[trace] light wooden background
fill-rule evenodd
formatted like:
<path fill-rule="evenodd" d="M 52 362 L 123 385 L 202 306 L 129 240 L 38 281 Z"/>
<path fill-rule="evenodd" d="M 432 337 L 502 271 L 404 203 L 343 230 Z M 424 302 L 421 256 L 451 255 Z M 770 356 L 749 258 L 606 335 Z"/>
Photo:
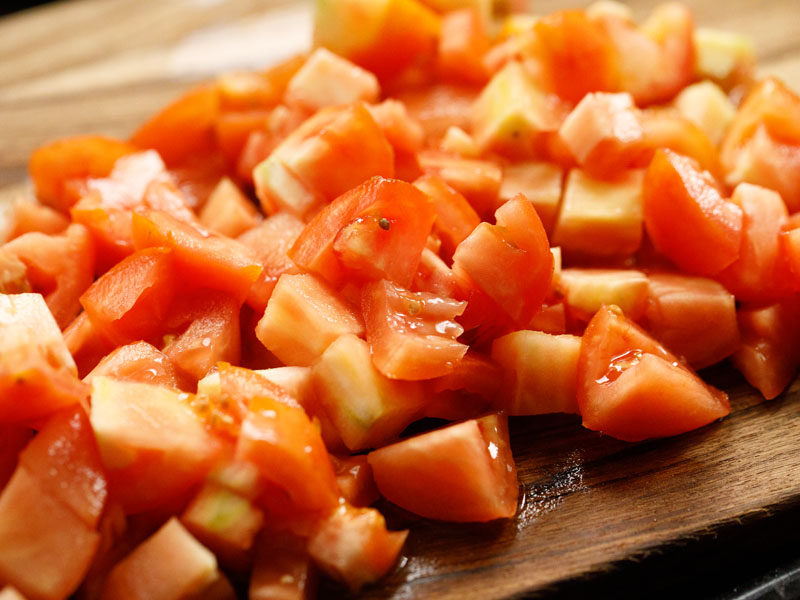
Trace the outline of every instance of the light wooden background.
<path fill-rule="evenodd" d="M 796 506 L 800 492 L 800 385 L 772 403 L 761 404 L 739 378 L 724 369 L 716 376 L 732 394 L 734 413 L 723 422 L 675 439 L 632 446 L 581 431 L 573 419 L 521 419 L 513 426 L 513 442 L 524 490 L 524 503 L 517 521 L 484 526 L 453 526 L 429 522 L 389 509 L 392 523 L 412 527 L 405 564 L 384 585 L 367 590 L 363 597 L 426 598 L 500 598 L 607 567 L 609 563 L 735 523 L 757 522 L 758 517 Z M 226 70 L 261 67 L 305 48 L 310 41 L 310 3 L 285 0 L 72 0 L 0 19 L 0 198 L 24 189 L 27 156 L 39 143 L 61 136 L 91 132 L 126 137 L 144 118 L 192 83 Z M 779 75 L 800 89 L 800 4 L 796 1 L 704 0 L 692 2 L 698 24 L 749 33 L 756 43 L 763 72 Z M 538 13 L 564 7 L 564 2 L 542 0 L 532 4 Z M 646 13 L 656 0 L 637 0 L 631 3 L 639 15 Z"/>

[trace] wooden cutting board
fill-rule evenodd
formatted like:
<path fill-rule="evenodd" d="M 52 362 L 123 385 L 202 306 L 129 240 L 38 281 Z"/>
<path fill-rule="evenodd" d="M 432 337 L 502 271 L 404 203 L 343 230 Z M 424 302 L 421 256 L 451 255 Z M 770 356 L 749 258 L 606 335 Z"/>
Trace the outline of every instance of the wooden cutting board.
<path fill-rule="evenodd" d="M 501 598 L 543 588 L 688 539 L 734 528 L 752 528 L 763 517 L 795 509 L 800 493 L 800 381 L 779 399 L 765 403 L 727 366 L 709 375 L 731 393 L 733 412 L 726 420 L 677 438 L 634 445 L 618 442 L 581 429 L 576 418 L 560 416 L 516 419 L 512 426 L 512 442 L 523 490 L 518 518 L 506 522 L 481 525 L 452 525 L 421 520 L 392 507 L 385 507 L 390 524 L 412 528 L 402 565 L 384 584 L 362 592 L 363 598 Z M 31 149 L 51 138 L 89 132 L 126 137 L 142 119 L 194 82 L 227 70 L 261 67 L 305 48 L 310 41 L 311 5 L 297 1 L 197 0 L 142 2 L 136 0 L 74 0 L 0 19 L 0 200 L 25 191 L 26 161 Z M 700 25 L 733 29 L 753 36 L 764 72 L 779 75 L 800 90 L 800 50 L 794 1 L 729 0 L 724 9 L 714 0 L 690 2 Z M 540 0 L 534 7 L 542 13 L 564 6 L 563 2 Z M 651 0 L 630 2 L 640 16 L 656 3 Z"/>

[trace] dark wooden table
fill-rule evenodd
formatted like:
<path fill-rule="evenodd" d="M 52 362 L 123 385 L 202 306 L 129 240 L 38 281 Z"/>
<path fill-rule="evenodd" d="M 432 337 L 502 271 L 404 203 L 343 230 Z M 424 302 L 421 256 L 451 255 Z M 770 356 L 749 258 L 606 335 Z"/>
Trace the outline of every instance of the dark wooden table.
<path fill-rule="evenodd" d="M 581 429 L 573 417 L 520 418 L 512 425 L 513 445 L 523 486 L 523 500 L 516 520 L 485 525 L 451 525 L 418 519 L 390 506 L 385 508 L 391 523 L 412 528 L 403 565 L 382 585 L 363 591 L 362 598 L 500 598 L 532 593 L 610 597 L 732 596 L 795 567 L 792 535 L 800 516 L 800 383 L 774 401 L 765 403 L 726 365 L 707 375 L 731 393 L 733 412 L 725 421 L 677 438 L 634 445 L 611 440 Z M 310 39 L 310 4 L 295 1 L 215 0 L 172 0 L 163 3 L 134 0 L 76 0 L 58 3 L 0 19 L 0 200 L 25 190 L 26 158 L 34 147 L 54 137 L 93 132 L 125 137 L 148 115 L 190 84 L 225 70 L 261 67 L 306 47 Z M 706 0 L 691 2 L 699 25 L 728 28 L 753 36 L 764 72 L 779 75 L 800 89 L 800 42 L 797 3 L 792 1 Z M 565 5 L 551 0 L 539 0 L 535 10 L 543 13 Z M 630 2 L 640 16 L 656 3 L 651 0 Z"/>

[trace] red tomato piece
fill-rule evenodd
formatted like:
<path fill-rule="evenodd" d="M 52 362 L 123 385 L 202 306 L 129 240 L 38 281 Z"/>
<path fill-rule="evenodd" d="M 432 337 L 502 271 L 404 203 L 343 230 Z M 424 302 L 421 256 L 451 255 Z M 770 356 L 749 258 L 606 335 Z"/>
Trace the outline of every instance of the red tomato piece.
<path fill-rule="evenodd" d="M 362 307 L 366 328 L 366 337 L 370 345 L 373 362 L 380 372 L 392 379 L 416 380 L 427 379 L 451 373 L 467 351 L 467 346 L 457 341 L 464 329 L 453 320 L 463 312 L 465 303 L 422 292 L 410 292 L 385 280 L 367 284 L 362 291 Z"/>
<path fill-rule="evenodd" d="M 176 303 L 167 319 L 167 328 L 180 334 L 165 346 L 164 353 L 172 362 L 180 375 L 191 381 L 201 380 L 219 361 L 238 363 L 241 355 L 240 324 L 240 305 L 237 299 L 229 294 L 213 290 L 197 290 L 188 297 L 183 297 Z"/>
<path fill-rule="evenodd" d="M 118 345 L 122 345 L 141 340 L 152 340 L 163 331 L 163 322 L 178 286 L 173 252 L 168 248 L 155 247 L 141 250 L 124 259 L 93 283 L 80 299 L 87 316 L 100 335 Z"/>
<path fill-rule="evenodd" d="M 429 174 L 421 177 L 414 182 L 414 186 L 429 196 L 432 201 L 436 217 L 433 226 L 434 230 L 442 241 L 442 250 L 446 256 L 451 257 L 457 247 L 479 224 L 481 220 L 479 216 L 463 195 L 450 186 L 438 175 Z"/>
<path fill-rule="evenodd" d="M 435 218 L 434 209 L 428 197 L 412 186 L 403 186 L 401 194 L 382 195 L 360 212 L 336 234 L 332 249 L 345 271 L 361 280 L 387 279 L 403 287 L 409 287 L 417 270 L 421 254 L 425 246 Z"/>
<path fill-rule="evenodd" d="M 49 308 L 60 328 L 65 328 L 80 312 L 79 296 L 92 284 L 95 260 L 95 249 L 87 229 L 80 225 L 72 224 L 62 234 L 51 236 L 36 232 L 23 235 L 5 244 L 2 248 L 18 258 L 26 267 L 26 276 L 33 290 L 43 295 Z"/>
<path fill-rule="evenodd" d="M 384 517 L 375 508 L 356 508 L 343 504 L 324 519 L 320 520 L 312 532 L 308 542 L 307 551 L 319 567 L 330 576 L 344 583 L 354 592 L 386 575 L 396 563 L 403 545 L 408 535 L 408 530 L 392 532 L 387 530 Z"/>
<path fill-rule="evenodd" d="M 286 393 L 278 389 L 278 393 L 258 395 L 250 399 L 248 413 L 243 423 L 236 449 L 236 459 L 249 461 L 258 466 L 262 476 L 287 492 L 293 504 L 300 509 L 316 511 L 332 510 L 337 505 L 339 493 L 332 465 L 318 430 L 300 406 L 290 406 L 279 398 Z"/>
<path fill-rule="evenodd" d="M 334 247 L 337 237 L 343 228 L 357 220 L 361 214 L 377 203 L 390 204 L 400 197 L 420 198 L 422 194 L 410 184 L 401 181 L 375 177 L 340 196 L 318 213 L 299 236 L 288 253 L 289 257 L 303 270 L 315 272 L 337 286 L 342 282 L 345 276 L 345 271 L 338 258 Z"/>
<path fill-rule="evenodd" d="M 737 311 L 738 323 L 742 338 L 741 348 L 733 355 L 733 364 L 745 377 L 750 384 L 758 390 L 768 400 L 777 397 L 791 382 L 800 363 L 800 353 L 797 348 L 797 340 L 800 335 L 800 315 L 795 300 L 786 300 L 764 307 L 742 308 Z"/>
<path fill-rule="evenodd" d="M 37 202 L 18 201 L 14 203 L 12 220 L 14 225 L 8 239 L 15 238 L 30 232 L 38 232 L 51 235 L 62 233 L 69 226 L 69 219 L 61 212 Z"/>
<path fill-rule="evenodd" d="M 102 597 L 106 600 L 131 600 L 179 598 L 233 598 L 233 591 L 229 589 L 229 595 L 214 596 L 215 585 L 223 576 L 219 573 L 215 556 L 189 533 L 177 518 L 173 517 L 155 533 L 136 547 L 131 553 L 113 567 L 105 583 Z"/>
<path fill-rule="evenodd" d="M 19 423 L 43 418 L 59 410 L 82 402 L 88 394 L 88 388 L 78 380 L 76 368 L 59 329 L 41 296 L 37 294 L 24 294 L 10 295 L 0 294 L 0 321 L 3 325 L 3 333 L 0 337 L 0 423 Z"/>
<path fill-rule="evenodd" d="M 97 329 L 92 324 L 85 312 L 82 312 L 63 332 L 64 341 L 77 366 L 79 377 L 83 378 L 99 363 L 101 359 L 114 349 L 114 345 L 99 333 Z"/>
<path fill-rule="evenodd" d="M 37 476 L 25 468 L 19 466 L 0 496 L 0 538 L 3 542 L 0 546 L 0 580 L 13 586 L 30 598 L 45 600 L 63 600 L 74 592 L 86 574 L 100 542 L 100 536 L 66 505 L 51 495 Z"/>
<path fill-rule="evenodd" d="M 261 311 L 265 309 L 280 276 L 285 273 L 296 274 L 299 270 L 293 261 L 288 257 L 287 253 L 306 226 L 300 219 L 287 212 L 282 212 L 271 216 L 255 227 L 241 234 L 237 240 L 253 251 L 261 263 L 263 270 L 258 279 L 253 285 L 247 299 L 247 303 L 257 311 Z"/>
<path fill-rule="evenodd" d="M 136 249 L 152 247 L 170 247 L 173 251 L 176 265 L 185 281 L 200 286 L 210 287 L 231 293 L 241 302 L 248 294 L 253 283 L 259 278 L 262 268 L 255 256 L 243 245 L 236 241 L 205 230 L 200 227 L 180 221 L 170 214 L 156 211 L 148 211 L 143 214 L 133 214 L 133 238 Z"/>
<path fill-rule="evenodd" d="M 219 112 L 217 91 L 214 86 L 205 85 L 189 91 L 166 107 L 141 126 L 131 137 L 130 143 L 142 149 L 155 149 L 168 165 L 175 165 L 194 155 L 208 153 L 215 150 L 214 126 Z"/>
<path fill-rule="evenodd" d="M 657 250 L 669 258 L 682 269 L 692 274 L 714 275 L 738 259 L 742 238 L 742 210 L 735 204 L 724 199 L 712 178 L 705 172 L 700 171 L 692 160 L 667 150 L 659 150 L 654 157 L 645 175 L 644 186 L 644 213 L 646 229 Z"/>
<path fill-rule="evenodd" d="M 169 357 L 147 342 L 139 341 L 124 346 L 120 346 L 102 359 L 99 363 L 83 380 L 90 385 L 92 380 L 96 376 L 107 376 L 130 381 L 136 381 L 180 389 L 184 387 L 183 382 Z"/>
<path fill-rule="evenodd" d="M 368 462 L 367 455 L 361 455 L 338 457 L 330 454 L 331 461 L 334 467 L 338 486 L 342 497 L 350 504 L 356 507 L 367 507 L 379 499 L 380 495 L 375 485 L 371 468 Z"/>
<path fill-rule="evenodd" d="M 368 455 L 376 483 L 381 494 L 393 503 L 422 516 L 449 521 L 486 521 L 514 516 L 517 508 L 518 486 L 516 470 L 509 443 L 506 417 L 494 414 L 475 420 L 467 421 L 406 439 L 372 452 Z"/>
<path fill-rule="evenodd" d="M 50 417 L 31 442 L 20 455 L 19 464 L 37 478 L 44 492 L 68 507 L 92 529 L 96 528 L 108 496 L 107 482 L 89 419 L 81 406 L 61 411 Z"/>
<path fill-rule="evenodd" d="M 717 363 L 735 352 L 740 342 L 736 316 L 735 298 L 721 284 L 709 279 L 669 273 L 653 273 L 648 275 L 648 304 L 644 316 L 647 331 L 671 351 L 696 369 L 701 369 Z"/>
<path fill-rule="evenodd" d="M 676 357 L 629 320 L 615 307 L 605 307 L 597 312 L 585 331 L 578 360 L 578 403 L 584 426 L 626 441 L 637 441 L 649 438 L 675 435 L 701 427 L 727 415 L 730 411 L 727 395 L 705 383 Z"/>
<path fill-rule="evenodd" d="M 515 322 L 525 326 L 539 309 L 550 288 L 554 265 L 546 233 L 534 207 L 519 194 L 496 211 L 497 226 L 482 223 L 458 246 L 454 255 L 453 271 L 464 273 Z"/>
<path fill-rule="evenodd" d="M 782 229 L 788 218 L 786 206 L 778 193 L 768 189 L 749 184 L 741 184 L 734 190 L 732 201 L 742 209 L 743 217 L 742 236 L 738 259 L 717 275 L 718 280 L 740 301 L 765 302 L 792 295 L 795 291 L 789 268 L 782 250 L 780 237 Z"/>
<path fill-rule="evenodd" d="M 485 218 L 497 208 L 503 173 L 501 168 L 493 162 L 485 160 L 469 159 L 449 155 L 436 151 L 427 150 L 418 155 L 420 167 L 424 173 L 436 175 L 440 177 L 449 185 L 463 195 L 478 214 Z"/>
<path fill-rule="evenodd" d="M 644 150 L 640 155 L 639 165 L 645 167 L 651 162 L 654 155 L 659 149 L 668 149 L 697 161 L 702 169 L 709 171 L 716 178 L 723 174 L 716 146 L 711 141 L 705 132 L 692 122 L 682 116 L 674 109 L 650 108 L 640 112 L 643 131 L 643 142 Z"/>
<path fill-rule="evenodd" d="M 483 84 L 489 79 L 489 73 L 482 60 L 490 46 L 490 40 L 486 28 L 483 17 L 477 8 L 465 8 L 447 13 L 442 17 L 441 30 L 438 51 L 438 68 L 444 78 L 468 83 Z"/>
<path fill-rule="evenodd" d="M 68 183 L 92 177 L 105 177 L 109 175 L 117 159 L 123 156 L 137 151 L 136 147 L 124 142 L 100 136 L 81 136 L 58 140 L 37 149 L 31 156 L 29 164 L 29 171 L 35 187 L 37 196 L 43 203 L 66 212 L 80 197 L 72 192 Z"/>

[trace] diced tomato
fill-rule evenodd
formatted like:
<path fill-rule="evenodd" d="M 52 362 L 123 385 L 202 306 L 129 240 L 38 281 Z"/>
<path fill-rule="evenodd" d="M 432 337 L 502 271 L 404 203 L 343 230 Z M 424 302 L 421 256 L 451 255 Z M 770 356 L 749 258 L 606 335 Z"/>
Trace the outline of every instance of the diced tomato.
<path fill-rule="evenodd" d="M 554 91 L 564 99 L 577 103 L 589 92 L 618 90 L 620 77 L 618 64 L 611 38 L 603 28 L 589 19 L 583 11 L 575 10 L 567 10 L 557 12 L 538 20 L 534 26 L 537 43 L 537 49 L 546 78 Z"/>
<path fill-rule="evenodd" d="M 338 489 L 332 466 L 319 433 L 301 407 L 289 405 L 270 396 L 260 395 L 250 399 L 249 412 L 243 423 L 236 450 L 236 459 L 249 461 L 258 466 L 263 477 L 277 485 L 287 492 L 292 502 L 300 509 L 319 511 L 331 510 L 338 504 Z"/>
<path fill-rule="evenodd" d="M 351 306 L 323 281 L 312 274 L 284 275 L 279 279 L 262 318 L 256 328 L 256 334 L 260 341 L 285 364 L 307 366 L 313 363 L 335 339 L 346 333 L 363 334 L 363 324 L 359 314 Z M 307 334 L 300 340 L 296 335 L 301 330 Z"/>
<path fill-rule="evenodd" d="M 501 367 L 486 355 L 473 350 L 467 352 L 451 373 L 431 380 L 431 391 L 435 392 L 427 399 L 424 409 L 424 416 L 455 421 L 472 419 L 497 409 L 498 392 L 498 382 L 502 380 L 503 374 Z"/>
<path fill-rule="evenodd" d="M 743 214 L 740 207 L 722 197 L 716 184 L 708 174 L 699 170 L 692 160 L 667 150 L 658 150 L 645 175 L 644 188 L 644 212 L 646 229 L 656 248 L 687 272 L 700 275 L 715 275 L 738 258 L 741 244 Z"/>
<path fill-rule="evenodd" d="M 167 320 L 167 325 L 177 336 L 164 346 L 164 353 L 172 362 L 180 375 L 192 381 L 199 380 L 220 361 L 238 363 L 241 355 L 239 310 L 241 304 L 230 294 L 213 290 L 197 290 L 189 297 L 183 297 L 176 302 Z"/>
<path fill-rule="evenodd" d="M 591 93 L 586 95 L 564 121 L 558 133 L 579 165 L 592 174 L 607 177 L 636 164 L 644 149 L 644 133 L 639 112 L 636 108 L 630 94 Z"/>
<path fill-rule="evenodd" d="M 258 225 L 259 221 L 258 211 L 250 201 L 228 177 L 222 179 L 212 192 L 199 214 L 199 221 L 203 226 L 229 237 L 235 237 Z"/>
<path fill-rule="evenodd" d="M 390 501 L 414 513 L 430 518 L 452 521 L 486 521 L 514 516 L 517 508 L 518 486 L 515 465 L 510 450 L 506 416 L 490 415 L 481 419 L 468 421 L 406 439 L 370 453 L 369 459 L 379 491 Z"/>
<path fill-rule="evenodd" d="M 696 369 L 704 368 L 720 361 L 733 353 L 739 347 L 739 335 L 734 297 L 718 283 L 709 279 L 670 273 L 650 273 L 648 277 L 648 304 L 644 316 L 647 331 L 657 340 Z"/>
<path fill-rule="evenodd" d="M 584 426 L 626 441 L 633 441 L 679 434 L 705 425 L 727 415 L 730 411 L 727 395 L 705 383 L 671 353 L 625 317 L 617 307 L 604 307 L 595 315 L 584 333 L 578 363 L 578 403 Z"/>
<path fill-rule="evenodd" d="M 798 352 L 796 341 L 800 335 L 800 315 L 795 298 L 764 307 L 748 308 L 741 308 L 737 311 L 738 323 L 742 341 L 741 346 L 733 356 L 733 364 L 762 395 L 766 399 L 772 399 L 778 396 L 791 382 L 800 363 L 800 352 Z"/>
<path fill-rule="evenodd" d="M 743 214 L 741 244 L 738 259 L 717 275 L 718 280 L 741 301 L 765 302 L 792 295 L 795 291 L 788 265 L 782 252 L 780 236 L 783 227 L 788 217 L 786 206 L 780 196 L 774 191 L 749 184 L 740 184 L 734 191 L 731 201 L 741 208 Z"/>
<path fill-rule="evenodd" d="M 137 151 L 136 147 L 121 141 L 99 136 L 81 136 L 59 140 L 38 148 L 30 157 L 29 170 L 36 189 L 37 197 L 45 204 L 66 212 L 79 198 L 67 184 L 76 180 L 83 180 L 89 177 L 105 177 L 109 175 L 117 159 Z"/>
<path fill-rule="evenodd" d="M 477 84 L 483 84 L 488 80 L 489 74 L 482 59 L 490 46 L 490 41 L 483 17 L 477 8 L 465 8 L 445 14 L 442 19 L 438 51 L 438 67 L 443 78 Z"/>
<path fill-rule="evenodd" d="M 87 395 L 88 388 L 78 380 L 76 367 L 57 325 L 39 294 L 0 295 L 0 321 L 3 325 L 3 334 L 0 338 L 0 423 L 17 423 L 43 418 L 59 410 L 82 402 Z"/>
<path fill-rule="evenodd" d="M 470 127 L 470 114 L 471 108 L 480 91 L 479 87 L 463 85 L 437 83 L 432 85 L 416 88 L 399 89 L 395 95 L 407 108 L 409 113 L 423 128 L 426 138 L 431 139 L 441 138 L 449 127 L 455 126 L 468 131 Z"/>
<path fill-rule="evenodd" d="M 265 212 L 271 214 L 281 210 L 287 210 L 307 220 L 325 204 L 373 176 L 392 177 L 394 173 L 394 152 L 382 131 L 363 103 L 322 109 L 297 128 L 252 171 L 257 195 Z"/>
<path fill-rule="evenodd" d="M 464 311 L 465 303 L 422 292 L 410 292 L 385 280 L 366 285 L 362 292 L 362 307 L 366 328 L 366 336 L 370 346 L 373 362 L 380 372 L 391 379 L 418 380 L 441 376 L 452 371 L 467 351 L 467 346 L 457 341 L 464 329 L 453 320 Z"/>
<path fill-rule="evenodd" d="M 380 128 L 395 151 L 395 165 L 397 169 L 398 156 L 412 156 L 423 148 L 424 138 L 424 132 L 421 126 L 408 112 L 405 104 L 395 99 L 389 98 L 378 104 L 367 105 L 368 110 Z"/>
<path fill-rule="evenodd" d="M 288 83 L 297 71 L 305 62 L 305 56 L 299 55 L 285 60 L 261 72 L 250 72 L 242 71 L 238 72 L 224 73 L 217 78 L 216 85 L 221 109 L 225 111 L 238 111 L 269 108 L 279 103 L 284 95 Z"/>
<path fill-rule="evenodd" d="M 172 518 L 154 534 L 138 546 L 112 569 L 106 581 L 102 597 L 107 600 L 142 600 L 146 599 L 161 600 L 197 597 L 212 598 L 209 589 L 223 576 L 219 573 L 214 555 L 194 538 L 184 527 L 177 518 Z"/>
<path fill-rule="evenodd" d="M 396 563 L 409 531 L 388 531 L 383 516 L 374 508 L 358 508 L 342 505 L 319 523 L 310 536 L 307 549 L 309 554 L 320 568 L 330 576 L 344 583 L 354 592 L 359 590 L 365 585 L 376 581 L 388 573 Z"/>
<path fill-rule="evenodd" d="M 646 308 L 648 299 L 648 278 L 643 272 L 631 269 L 626 270 L 569 268 L 563 269 L 560 275 L 557 289 L 563 295 L 565 306 L 572 320 L 587 323 L 603 305 L 617 305 L 631 320 L 638 320 L 643 314 Z"/>
<path fill-rule="evenodd" d="M 9 240 L 31 232 L 38 232 L 51 235 L 62 233 L 69 226 L 69 219 L 62 213 L 50 207 L 36 202 L 16 201 L 13 208 L 13 229 L 9 236 Z"/>
<path fill-rule="evenodd" d="M 181 515 L 181 521 L 194 536 L 207 548 L 213 551 L 223 565 L 236 571 L 247 571 L 252 561 L 249 552 L 253 546 L 256 536 L 263 525 L 264 515 L 250 500 L 218 484 L 207 482 L 194 497 Z"/>
<path fill-rule="evenodd" d="M 253 251 L 261 263 L 263 270 L 252 287 L 246 302 L 257 311 L 263 312 L 281 275 L 285 273 L 296 274 L 300 272 L 293 261 L 288 257 L 287 253 L 303 230 L 305 226 L 302 221 L 290 213 L 282 212 L 271 216 L 255 227 L 241 234 L 237 240 Z"/>
<path fill-rule="evenodd" d="M 354 219 L 341 228 L 334 241 L 333 250 L 345 271 L 356 278 L 364 280 L 387 279 L 404 287 L 408 287 L 417 271 L 418 264 L 436 215 L 428 197 L 412 186 L 402 188 L 403 193 L 390 196 L 384 195 L 355 215 Z"/>
<path fill-rule="evenodd" d="M 435 55 L 440 26 L 440 17 L 429 8 L 417 0 L 381 0 L 364 5 L 339 0 L 321 5 L 315 14 L 314 44 L 326 47 L 374 73 L 381 79 L 390 79 L 409 67 L 432 60 Z"/>
<path fill-rule="evenodd" d="M 252 134 L 266 134 L 270 112 L 266 110 L 243 110 L 232 112 L 224 112 L 220 114 L 215 124 L 215 132 L 216 142 L 221 152 L 231 166 L 236 166 L 245 149 Z M 266 153 L 250 165 L 250 169 L 266 157 Z"/>
<path fill-rule="evenodd" d="M 335 249 L 337 237 L 344 228 L 353 223 L 357 224 L 360 217 L 374 206 L 390 205 L 407 197 L 409 202 L 418 202 L 424 208 L 426 204 L 426 197 L 409 183 L 376 177 L 367 181 L 337 198 L 317 214 L 300 235 L 288 253 L 290 258 L 303 270 L 315 272 L 335 285 L 342 283 L 345 275 L 344 267 L 340 262 Z M 411 253 L 407 258 L 397 262 L 405 269 L 411 264 L 415 266 L 409 276 L 413 277 L 418 259 Z M 423 218 L 421 223 L 423 230 L 428 218 Z M 421 252 L 421 248 L 413 252 Z"/>
<path fill-rule="evenodd" d="M 702 169 L 709 171 L 715 177 L 719 177 L 723 172 L 720 164 L 717 148 L 703 131 L 695 124 L 681 115 L 673 109 L 649 108 L 641 112 L 644 151 L 640 155 L 639 166 L 646 166 L 650 163 L 655 152 L 659 149 L 668 149 L 697 161 Z"/>
<path fill-rule="evenodd" d="M 176 265 L 184 281 L 200 286 L 210 287 L 231 293 L 239 300 L 243 300 L 263 269 L 258 261 L 246 247 L 232 239 L 209 232 L 197 226 L 182 222 L 167 213 L 155 211 L 148 211 L 143 214 L 133 214 L 133 239 L 137 249 L 152 247 L 168 247 L 172 249 Z"/>
<path fill-rule="evenodd" d="M 102 336 L 92 324 L 85 312 L 82 312 L 63 332 L 64 341 L 76 364 L 78 373 L 81 378 L 86 376 L 100 361 L 104 356 L 114 349 L 114 345 Z"/>
<path fill-rule="evenodd" d="M 92 379 L 97 376 L 107 376 L 130 381 L 136 381 L 180 389 L 184 387 L 184 382 L 177 372 L 170 358 L 156 348 L 144 341 L 140 341 L 119 347 L 104 357 L 85 377 L 84 381 L 91 385 Z"/>
<path fill-rule="evenodd" d="M 83 226 L 75 224 L 69 226 L 64 233 L 51 236 L 36 232 L 23 235 L 5 244 L 2 248 L 19 259 L 27 267 L 26 276 L 33 290 L 43 295 L 49 308 L 60 328 L 65 328 L 80 312 L 79 298 L 92 282 L 95 262 L 95 249 L 88 232 Z"/>
<path fill-rule="evenodd" d="M 477 213 L 467 201 L 465 197 L 445 182 L 440 176 L 428 174 L 421 177 L 414 182 L 414 186 L 426 194 L 432 200 L 436 218 L 433 225 L 434 230 L 442 241 L 444 255 L 451 257 L 457 246 L 480 224 L 480 218 Z"/>
<path fill-rule="evenodd" d="M 648 19 L 639 27 L 631 20 L 609 12 L 602 14 L 596 20 L 609 37 L 617 59 L 621 89 L 631 93 L 639 106 L 669 100 L 693 79 L 694 71 L 694 44 L 693 39 L 694 25 L 690 8 L 678 3 L 665 3 L 655 9 Z"/>
<path fill-rule="evenodd" d="M 11 480 L 0 495 L 0 538 L 3 542 L 0 546 L 0 581 L 10 584 L 30 598 L 45 600 L 63 600 L 75 591 L 87 572 L 100 540 L 99 534 L 67 506 L 48 492 L 37 475 L 22 467 L 18 467 Z"/>
<path fill-rule="evenodd" d="M 163 331 L 163 322 L 178 287 L 177 274 L 174 264 L 174 253 L 168 248 L 155 247 L 141 250 L 124 259 L 92 284 L 81 297 L 81 302 L 92 325 L 100 335 L 118 345 L 122 345 L 141 340 L 151 340 Z"/>
<path fill-rule="evenodd" d="M 202 481 L 222 450 L 221 442 L 210 434 L 190 405 L 192 396 L 162 386 L 98 376 L 93 378 L 90 420 L 95 434 L 111 492 L 129 515 L 155 509 L 168 511 L 183 505 L 193 487 Z"/>
<path fill-rule="evenodd" d="M 493 342 L 491 356 L 505 371 L 508 402 L 507 409 L 509 415 L 531 415 L 555 412 L 578 413 L 576 390 L 577 382 L 577 366 L 581 343 L 581 338 L 571 335 L 552 335 L 536 331 L 521 330 L 499 337 Z"/>
<path fill-rule="evenodd" d="M 454 271 L 463 272 L 472 280 L 515 322 L 526 324 L 541 307 L 543 300 L 549 289 L 553 272 L 553 259 L 545 231 L 533 207 L 521 195 L 505 204 L 496 211 L 497 226 L 482 223 L 458 246 L 454 255 Z M 507 277 L 508 272 L 516 274 L 514 278 Z"/>
<path fill-rule="evenodd" d="M 464 196 L 477 213 L 485 218 L 494 212 L 498 205 L 498 200 L 502 176 L 502 171 L 499 166 L 489 161 L 456 157 L 433 151 L 426 151 L 419 154 L 420 167 L 424 173 L 436 175 Z"/>
<path fill-rule="evenodd" d="M 368 343 L 352 334 L 347 334 L 340 337 L 329 346 L 312 368 L 312 377 L 318 400 L 349 450 L 356 451 L 383 445 L 393 439 L 420 416 L 425 400 L 422 389 L 417 382 L 390 380 L 379 372 L 373 364 Z"/>
<path fill-rule="evenodd" d="M 58 412 L 48 419 L 44 426 L 20 455 L 19 464 L 37 478 L 43 491 L 70 509 L 92 529 L 96 528 L 108 495 L 107 484 L 94 436 L 88 417 L 81 406 Z"/>
<path fill-rule="evenodd" d="M 130 143 L 140 148 L 157 150 L 167 164 L 171 166 L 180 163 L 192 155 L 210 153 L 216 148 L 214 136 L 214 126 L 219 110 L 217 93 L 214 86 L 205 85 L 187 92 L 145 123 L 131 136 Z"/>

